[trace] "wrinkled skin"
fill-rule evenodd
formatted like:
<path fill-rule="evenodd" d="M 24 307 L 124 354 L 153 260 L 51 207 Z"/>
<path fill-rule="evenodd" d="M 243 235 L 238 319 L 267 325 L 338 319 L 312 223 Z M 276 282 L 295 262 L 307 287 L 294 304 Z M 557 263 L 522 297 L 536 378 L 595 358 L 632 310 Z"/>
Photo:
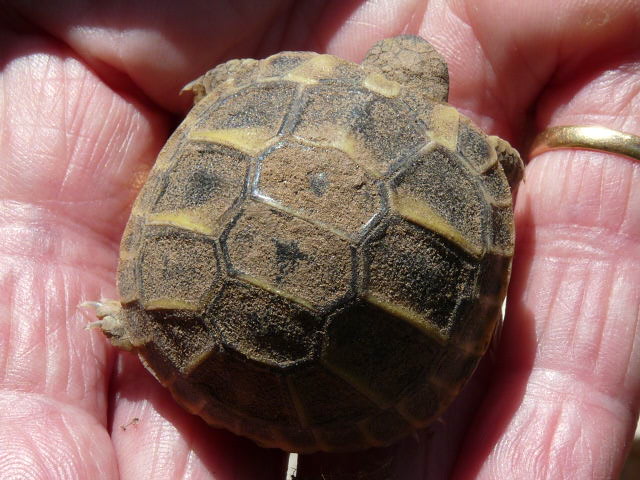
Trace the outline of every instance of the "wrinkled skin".
<path fill-rule="evenodd" d="M 255 1 L 177 2 L 96 2 L 76 1 L 0 3 L 2 68 L 0 82 L 0 478 L 115 478 L 282 479 L 283 455 L 206 426 L 200 420 L 183 412 L 131 354 L 115 352 L 99 332 L 83 330 L 93 313 L 76 308 L 84 299 L 113 298 L 119 239 L 137 188 L 177 120 L 188 110 L 188 100 L 176 94 L 183 85 L 216 64 L 233 57 L 261 57 L 283 49 L 326 51 L 358 62 L 373 41 L 403 32 L 423 34 L 447 57 L 452 81 L 450 101 L 492 134 L 498 134 L 523 147 L 522 139 L 550 125 L 594 123 L 640 135 L 640 5 L 636 0 L 442 1 Z M 406 450 L 414 452 L 406 478 L 500 479 L 505 478 L 616 478 L 634 430 L 640 399 L 640 163 L 605 153 L 565 150 L 540 155 L 529 164 L 517 200 L 517 247 L 506 322 L 499 342 L 461 398 L 443 420 Z"/>

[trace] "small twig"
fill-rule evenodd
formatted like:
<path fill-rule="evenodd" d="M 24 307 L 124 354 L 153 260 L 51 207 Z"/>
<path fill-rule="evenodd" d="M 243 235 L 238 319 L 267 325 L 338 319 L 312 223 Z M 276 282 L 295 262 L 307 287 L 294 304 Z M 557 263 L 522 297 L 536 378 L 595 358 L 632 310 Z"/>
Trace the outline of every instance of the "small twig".
<path fill-rule="evenodd" d="M 298 453 L 289 453 L 288 458 L 287 472 L 286 473 L 285 480 L 296 480 L 296 476 L 298 461 Z"/>
<path fill-rule="evenodd" d="M 134 417 L 131 421 L 124 425 L 121 425 L 120 427 L 124 432 L 130 426 L 135 425 L 139 422 L 139 418 L 138 417 Z"/>

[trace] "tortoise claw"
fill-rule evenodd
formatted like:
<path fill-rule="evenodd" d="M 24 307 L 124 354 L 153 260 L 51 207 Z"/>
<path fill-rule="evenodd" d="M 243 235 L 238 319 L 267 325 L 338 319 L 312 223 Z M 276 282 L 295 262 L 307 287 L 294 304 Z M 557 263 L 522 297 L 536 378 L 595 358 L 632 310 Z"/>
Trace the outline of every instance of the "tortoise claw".
<path fill-rule="evenodd" d="M 113 345 L 121 349 L 131 351 L 133 347 L 123 326 L 122 316 L 123 314 L 120 302 L 113 300 L 103 300 L 101 301 L 86 301 L 81 303 L 78 307 L 85 308 L 94 308 L 97 316 L 99 320 L 90 323 L 85 326 L 85 330 L 90 330 L 98 327 L 110 340 Z"/>

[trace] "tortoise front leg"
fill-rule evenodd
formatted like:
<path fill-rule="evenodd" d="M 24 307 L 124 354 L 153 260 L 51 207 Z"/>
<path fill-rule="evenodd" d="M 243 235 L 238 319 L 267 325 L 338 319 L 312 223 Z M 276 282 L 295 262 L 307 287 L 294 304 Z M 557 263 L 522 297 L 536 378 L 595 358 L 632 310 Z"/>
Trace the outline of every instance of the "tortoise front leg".
<path fill-rule="evenodd" d="M 221 64 L 184 86 L 180 93 L 189 93 L 193 94 L 193 100 L 195 105 L 204 97 L 216 90 L 220 93 L 228 89 L 236 87 L 237 79 L 247 80 L 252 78 L 257 72 L 259 64 L 259 60 L 249 59 L 234 59 Z"/>

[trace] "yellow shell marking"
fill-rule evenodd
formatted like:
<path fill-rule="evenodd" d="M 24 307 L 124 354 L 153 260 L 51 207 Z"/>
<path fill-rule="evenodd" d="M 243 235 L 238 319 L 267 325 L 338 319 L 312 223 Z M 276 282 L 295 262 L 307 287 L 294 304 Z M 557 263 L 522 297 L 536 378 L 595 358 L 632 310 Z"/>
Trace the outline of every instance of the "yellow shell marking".
<path fill-rule="evenodd" d="M 361 167 L 370 175 L 376 178 L 380 178 L 384 175 L 384 171 L 379 169 L 372 157 L 373 155 L 364 144 L 348 131 L 337 131 L 333 141 L 328 146 L 338 149 L 346 154 L 356 163 Z"/>
<path fill-rule="evenodd" d="M 363 86 L 368 89 L 383 96 L 391 98 L 398 96 L 401 89 L 401 85 L 395 81 L 389 80 L 379 73 L 372 73 L 365 78 L 363 82 Z"/>
<path fill-rule="evenodd" d="M 174 372 L 164 377 L 160 377 L 158 372 L 153 369 L 144 356 L 144 348 L 138 352 L 138 357 L 145 368 L 148 371 L 152 374 L 157 381 L 167 388 L 175 382 L 176 376 Z M 143 348 L 150 340 L 144 343 L 146 344 L 139 345 Z"/>
<path fill-rule="evenodd" d="M 138 252 L 137 250 L 139 249 L 133 250 L 134 251 L 130 250 L 121 249 L 120 252 L 120 259 L 121 261 L 125 261 L 134 260 L 137 256 Z"/>
<path fill-rule="evenodd" d="M 150 225 L 165 225 L 172 226 L 186 230 L 206 235 L 213 235 L 213 229 L 201 222 L 195 215 L 191 214 L 187 211 L 173 211 L 150 214 L 146 224 Z"/>
<path fill-rule="evenodd" d="M 311 140 L 306 138 L 293 135 L 295 142 L 312 147 L 321 148 L 333 148 L 341 151 L 351 158 L 357 161 L 357 155 L 361 152 L 363 147 L 359 146 L 357 140 L 345 130 L 337 129 L 333 131 L 328 131 L 326 135 L 327 139 Z"/>
<path fill-rule="evenodd" d="M 313 309 L 313 305 L 301 297 L 288 293 L 276 288 L 268 282 L 253 276 L 245 274 L 237 274 L 236 278 L 251 284 L 266 291 L 270 292 L 291 301 L 311 310 Z"/>
<path fill-rule="evenodd" d="M 487 136 L 487 142 L 489 146 L 489 159 L 486 164 L 481 167 L 481 173 L 485 173 L 495 165 L 498 161 L 498 149 L 512 149 L 512 147 L 504 140 L 496 136 Z"/>
<path fill-rule="evenodd" d="M 358 146 L 357 141 L 350 133 L 348 130 L 337 129 L 333 140 L 330 145 L 330 146 L 339 150 L 343 152 L 348 156 L 353 159 L 355 159 L 362 148 Z"/>
<path fill-rule="evenodd" d="M 455 108 L 447 105 L 441 105 L 439 104 L 434 107 L 432 114 L 430 135 L 433 140 L 451 150 L 456 151 L 460 116 Z"/>
<path fill-rule="evenodd" d="M 302 219 L 314 225 L 316 225 L 333 233 L 339 237 L 352 242 L 353 237 L 347 233 L 339 229 L 325 223 L 316 220 L 311 216 L 305 215 L 298 210 L 290 208 L 267 196 L 262 194 L 255 196 L 256 200 L 260 202 L 273 207 L 281 211 L 283 211 L 294 217 Z"/>
<path fill-rule="evenodd" d="M 296 142 L 313 147 L 323 148 L 334 148 L 344 153 L 348 156 L 361 167 L 370 175 L 376 178 L 383 177 L 383 172 L 378 169 L 371 157 L 372 156 L 364 145 L 356 138 L 346 130 L 337 129 L 333 132 L 328 132 L 327 136 L 332 140 L 322 141 L 311 140 L 297 136 L 293 136 Z"/>
<path fill-rule="evenodd" d="M 441 330 L 422 315 L 410 309 L 400 305 L 391 303 L 373 294 L 368 293 L 363 298 L 371 304 L 412 325 L 422 331 L 431 338 L 443 345 L 448 341 L 448 336 L 443 334 Z"/>
<path fill-rule="evenodd" d="M 242 152 L 252 156 L 256 156 L 268 146 L 268 142 L 273 136 L 272 132 L 265 128 L 229 128 L 231 129 L 199 130 L 192 130 L 188 136 L 190 140 L 211 142 L 234 148 Z"/>
<path fill-rule="evenodd" d="M 213 345 L 208 348 L 194 356 L 189 360 L 188 364 L 184 368 L 182 373 L 186 375 L 190 375 L 201 365 L 210 358 L 215 350 Z"/>
<path fill-rule="evenodd" d="M 289 72 L 283 78 L 286 80 L 310 85 L 317 84 L 320 79 L 333 77 L 335 67 L 346 62 L 334 56 L 324 54 L 315 56 Z"/>
<path fill-rule="evenodd" d="M 435 212 L 427 203 L 409 197 L 401 196 L 396 194 L 392 196 L 392 202 L 395 209 L 402 217 L 416 224 L 441 235 L 460 247 L 476 258 L 482 257 L 483 249 L 472 243 L 461 233 L 446 220 Z"/>

